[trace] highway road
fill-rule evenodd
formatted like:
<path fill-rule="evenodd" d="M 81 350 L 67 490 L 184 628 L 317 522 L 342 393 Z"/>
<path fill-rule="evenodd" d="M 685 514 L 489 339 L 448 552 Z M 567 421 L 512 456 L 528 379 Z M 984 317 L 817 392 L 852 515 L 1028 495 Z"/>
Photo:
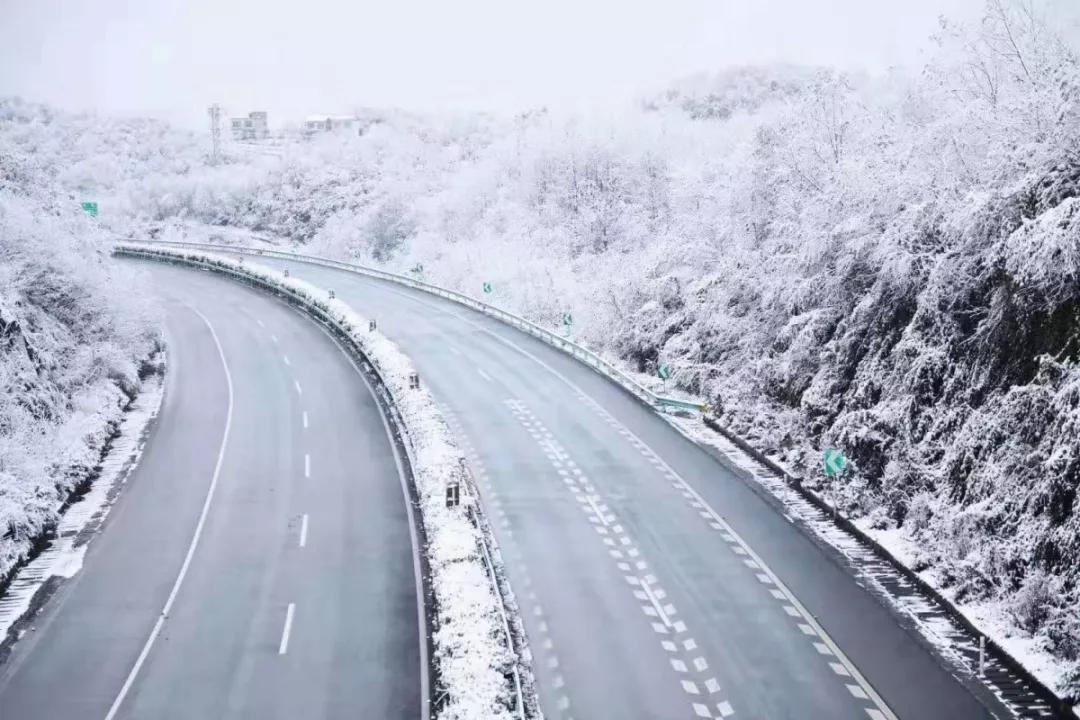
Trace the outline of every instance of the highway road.
<path fill-rule="evenodd" d="M 316 325 L 279 301 L 214 275 L 144 262 L 165 306 L 169 362 L 164 404 L 140 462 L 86 556 L 84 570 L 60 586 L 0 671 L 0 718 L 7 720 L 101 720 L 107 718 L 409 718 L 421 717 L 422 659 L 416 578 L 409 522 L 399 471 L 375 401 L 347 358 Z"/>
<path fill-rule="evenodd" d="M 524 616 L 545 715 L 553 719 L 738 717 L 745 718 L 957 720 L 992 717 L 1003 710 L 981 686 L 957 679 L 919 637 L 902 627 L 893 611 L 859 585 L 831 550 L 814 541 L 736 475 L 631 396 L 567 356 L 482 314 L 422 293 L 347 272 L 299 263 L 260 259 L 328 289 L 369 317 L 409 355 L 465 442 Z"/>

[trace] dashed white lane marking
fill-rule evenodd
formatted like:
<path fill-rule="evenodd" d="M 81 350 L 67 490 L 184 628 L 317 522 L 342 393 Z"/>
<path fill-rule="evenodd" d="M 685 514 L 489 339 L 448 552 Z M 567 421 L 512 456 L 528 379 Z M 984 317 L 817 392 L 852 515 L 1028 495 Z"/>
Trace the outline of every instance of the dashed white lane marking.
<path fill-rule="evenodd" d="M 299 541 L 299 547 L 302 548 L 306 547 L 309 523 L 309 516 L 305 513 L 302 517 Z"/>
<path fill-rule="evenodd" d="M 660 471 L 687 500 L 690 507 L 706 521 L 711 528 L 719 531 L 723 540 L 730 544 L 734 553 L 742 556 L 743 564 L 754 573 L 757 580 L 770 589 L 771 596 L 780 602 L 786 614 L 797 621 L 798 626 L 803 633 L 821 641 L 813 643 L 815 650 L 822 656 L 835 657 L 865 695 L 863 699 L 874 704 L 884 720 L 897 720 L 893 713 L 860 673 L 809 612 L 763 560 L 709 504 L 700 494 L 638 437 L 581 390 L 575 387 L 581 400 L 622 436 Z"/>
<path fill-rule="evenodd" d="M 489 382 L 494 382 L 492 378 L 483 370 L 477 367 L 477 373 L 484 379 Z"/>
<path fill-rule="evenodd" d="M 461 353 L 458 349 L 451 345 L 446 346 L 452 354 L 459 356 L 461 356 Z"/>
<path fill-rule="evenodd" d="M 300 383 L 296 380 L 294 380 L 294 386 L 296 390 L 299 395 L 302 395 L 302 389 Z"/>
<path fill-rule="evenodd" d="M 291 363 L 287 355 L 282 355 L 283 361 L 286 366 L 291 366 Z"/>
<path fill-rule="evenodd" d="M 287 653 L 288 645 L 291 633 L 295 608 L 295 603 L 289 603 L 287 609 L 281 638 L 279 646 L 279 655 L 283 655 Z"/>
<path fill-rule="evenodd" d="M 256 321 L 257 325 L 261 328 L 264 328 L 265 326 L 262 320 L 257 318 Z"/>
<path fill-rule="evenodd" d="M 310 455 L 307 453 L 305 453 L 304 458 L 304 472 L 305 478 L 310 478 Z"/>
<path fill-rule="evenodd" d="M 190 308 L 201 318 L 209 330 L 221 361 L 226 381 L 228 402 L 224 430 L 215 466 L 207 492 L 194 532 L 184 559 L 166 602 L 132 668 L 108 711 L 105 720 L 114 719 L 147 657 L 167 618 L 189 568 L 200 539 L 218 482 L 229 438 L 233 409 L 233 385 L 227 361 L 219 339 L 209 320 L 198 309 Z"/>
<path fill-rule="evenodd" d="M 307 411 L 302 411 L 302 418 L 303 428 L 307 429 L 309 425 L 309 419 Z"/>
<path fill-rule="evenodd" d="M 273 343 L 277 344 L 279 341 L 276 335 L 275 334 L 271 334 L 271 336 L 270 336 Z"/>
<path fill-rule="evenodd" d="M 654 631 L 661 636 L 660 645 L 669 655 L 668 660 L 673 670 L 681 676 L 680 685 L 685 693 L 694 697 L 691 707 L 697 717 L 714 718 L 713 712 L 703 700 L 708 696 L 720 693 L 722 689 L 718 679 L 705 674 L 709 667 L 705 658 L 697 654 L 683 656 L 676 639 L 689 654 L 698 647 L 693 637 L 688 637 L 686 624 L 673 618 L 679 612 L 671 602 L 665 602 L 667 594 L 652 572 L 648 572 L 648 562 L 639 559 L 640 552 L 616 516 L 603 501 L 592 483 L 561 445 L 524 404 L 514 400 L 504 401 L 516 418 L 542 449 L 561 481 L 574 496 L 618 567 Z M 633 559 L 634 566 L 642 575 L 633 574 L 627 558 Z M 726 702 L 717 705 L 718 711 L 722 704 L 730 710 L 730 704 Z M 706 688 L 703 695 L 699 682 Z M 696 679 L 682 679 L 690 675 Z"/>

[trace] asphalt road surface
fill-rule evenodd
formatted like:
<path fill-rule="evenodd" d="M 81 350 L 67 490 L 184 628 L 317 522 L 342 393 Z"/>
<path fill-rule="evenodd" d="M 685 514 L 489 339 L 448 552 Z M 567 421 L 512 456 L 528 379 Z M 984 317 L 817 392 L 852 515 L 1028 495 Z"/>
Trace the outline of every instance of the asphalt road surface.
<path fill-rule="evenodd" d="M 219 718 L 419 718 L 421 714 L 421 655 L 416 583 L 409 523 L 398 468 L 375 401 L 346 357 L 316 325 L 279 301 L 207 273 L 144 262 L 165 304 L 170 353 L 164 404 L 145 451 L 100 534 L 89 547 L 83 570 L 60 587 L 0 671 L 0 717 L 4 720 L 200 719 Z"/>
<path fill-rule="evenodd" d="M 544 713 L 554 719 L 738 717 L 768 720 L 848 719 L 961 720 L 990 717 L 1002 710 L 980 685 L 957 679 L 921 639 L 900 625 L 893 612 L 858 584 L 830 550 L 818 545 L 744 482 L 636 399 L 565 355 L 524 334 L 461 306 L 389 283 L 319 266 L 260 259 L 328 289 L 369 317 L 409 355 L 466 442 L 526 623 Z"/>

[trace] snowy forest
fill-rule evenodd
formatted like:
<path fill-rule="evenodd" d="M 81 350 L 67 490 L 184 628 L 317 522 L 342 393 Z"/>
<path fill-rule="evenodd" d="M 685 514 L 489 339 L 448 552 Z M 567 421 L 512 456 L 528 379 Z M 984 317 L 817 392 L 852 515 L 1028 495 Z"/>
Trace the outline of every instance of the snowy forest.
<path fill-rule="evenodd" d="M 489 281 L 494 303 L 553 328 L 571 310 L 577 339 L 644 374 L 670 364 L 678 388 L 708 401 L 717 419 L 776 457 L 871 531 L 898 532 L 918 550 L 911 563 L 963 606 L 987 606 L 1054 660 L 1052 684 L 1074 697 L 1080 694 L 1080 229 L 1080 66 L 1076 48 L 1038 3 L 991 0 L 979 22 L 943 23 L 922 69 L 865 77 L 812 66 L 745 67 L 684 79 L 613 112 L 567 114 L 541 108 L 509 117 L 379 112 L 359 136 L 324 136 L 282 145 L 277 155 L 230 148 L 223 164 L 207 164 L 207 139 L 154 122 L 69 115 L 17 100 L 0 103 L 0 248 L 5 276 L 0 284 L 0 526 L 26 533 L 17 505 L 51 507 L 68 461 L 41 453 L 57 433 L 87 433 L 80 407 L 113 407 L 138 374 L 134 359 L 147 352 L 149 313 L 119 298 L 118 269 L 101 260 L 105 239 L 147 236 L 202 239 L 235 227 L 312 252 L 406 272 L 420 264 L 426 280 L 475 294 Z M 830 484 L 817 467 L 826 446 L 839 447 L 853 460 L 856 472 Z M 102 202 L 97 222 L 78 215 L 78 200 L 92 195 Z"/>
<path fill-rule="evenodd" d="M 49 163 L 60 159 L 56 149 L 25 141 L 17 128 L 27 120 L 14 102 L 0 101 L 0 290 L 0 570 L 0 591 L 29 550 L 53 528 L 63 506 L 91 480 L 122 415 L 151 367 L 160 343 L 154 308 L 131 300 L 139 280 L 110 260 L 107 243 L 111 237 L 86 216 Z M 34 122 L 50 125 L 50 115 L 41 109 Z M 69 143 L 72 135 L 67 131 L 54 142 Z"/>

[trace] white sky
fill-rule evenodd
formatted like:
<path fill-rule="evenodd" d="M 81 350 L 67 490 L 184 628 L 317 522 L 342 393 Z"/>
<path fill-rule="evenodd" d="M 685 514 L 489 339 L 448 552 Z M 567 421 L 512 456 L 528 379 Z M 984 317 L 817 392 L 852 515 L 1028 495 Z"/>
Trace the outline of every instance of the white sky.
<path fill-rule="evenodd" d="M 358 106 L 394 106 L 422 110 L 446 107 L 508 110 L 529 105 L 600 102 L 631 96 L 687 74 L 741 64 L 779 60 L 876 71 L 892 65 L 916 63 L 941 14 L 966 18 L 983 6 L 983 0 L 388 0 L 0 0 L 0 95 L 17 95 L 71 109 L 93 109 L 111 113 L 156 115 L 193 126 L 205 125 L 205 107 L 217 100 L 233 115 L 252 109 L 268 109 L 272 125 L 312 113 L 346 112 Z"/>

